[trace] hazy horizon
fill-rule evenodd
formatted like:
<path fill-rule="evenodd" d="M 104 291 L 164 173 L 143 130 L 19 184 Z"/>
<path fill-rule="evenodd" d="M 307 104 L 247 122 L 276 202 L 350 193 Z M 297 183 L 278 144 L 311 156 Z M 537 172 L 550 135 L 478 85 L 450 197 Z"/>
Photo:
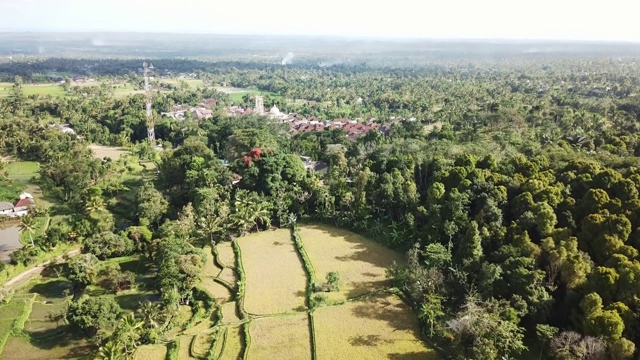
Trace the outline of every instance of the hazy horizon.
<path fill-rule="evenodd" d="M 298 1 L 276 0 L 267 1 L 247 0 L 242 2 L 185 0 L 178 2 L 163 0 L 150 1 L 138 0 L 1 0 L 0 8 L 0 32 L 59 33 L 154 33 L 177 34 L 301 36 L 377 39 L 436 40 L 558 41 L 604 42 L 640 42 L 640 27 L 636 26 L 634 18 L 639 6 L 623 0 L 600 1 L 502 0 L 475 1 L 471 0 L 431 1 L 416 2 L 408 0 L 351 0 Z"/>

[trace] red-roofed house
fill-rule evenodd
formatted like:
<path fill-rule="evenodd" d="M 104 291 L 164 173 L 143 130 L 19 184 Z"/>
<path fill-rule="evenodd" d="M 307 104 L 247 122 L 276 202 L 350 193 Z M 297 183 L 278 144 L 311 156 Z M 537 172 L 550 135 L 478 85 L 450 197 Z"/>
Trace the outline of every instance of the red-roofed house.
<path fill-rule="evenodd" d="M 30 198 L 25 198 L 17 201 L 14 205 L 14 212 L 19 212 L 28 210 L 31 207 L 35 205 L 34 199 Z"/>

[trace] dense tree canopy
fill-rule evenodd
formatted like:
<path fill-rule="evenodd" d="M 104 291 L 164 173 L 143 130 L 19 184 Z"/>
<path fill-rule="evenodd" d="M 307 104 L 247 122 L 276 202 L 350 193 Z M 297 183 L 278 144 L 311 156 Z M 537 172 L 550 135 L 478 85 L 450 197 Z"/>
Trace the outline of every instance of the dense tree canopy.
<path fill-rule="evenodd" d="M 637 322 L 640 293 L 640 143 L 637 132 L 640 113 L 640 83 L 632 59 L 580 58 L 569 57 L 532 58 L 427 64 L 414 68 L 381 68 L 362 65 L 326 67 L 302 66 L 284 69 L 266 65 L 193 62 L 157 62 L 163 66 L 192 67 L 205 80 L 272 91 L 285 98 L 281 107 L 305 116 L 365 118 L 372 115 L 386 130 L 351 139 L 340 129 L 291 135 L 284 124 L 257 116 L 229 118 L 221 111 L 202 121 L 166 119 L 158 122 L 158 135 L 164 150 L 160 153 L 146 142 L 142 98 L 138 94 L 118 99 L 105 89 L 83 96 L 71 94 L 62 98 L 23 95 L 23 81 L 17 78 L 11 94 L 0 101 L 0 147 L 1 153 L 40 162 L 41 185 L 74 214 L 66 229 L 53 227 L 47 237 L 53 246 L 62 241 L 82 241 L 85 254 L 70 259 L 67 277 L 74 283 L 77 296 L 66 317 L 90 336 L 105 332 L 109 344 L 126 344 L 127 354 L 139 342 L 158 338 L 159 324 L 176 312 L 180 305 L 194 302 L 195 287 L 206 257 L 199 247 L 287 223 L 294 218 L 328 222 L 363 234 L 407 253 L 407 265 L 388 270 L 426 327 L 425 333 L 454 358 L 493 359 L 519 357 L 536 343 L 541 354 L 557 359 L 594 358 L 631 359 L 640 341 Z M 114 293 L 127 286 L 131 275 L 114 268 L 100 269 L 98 260 L 139 252 L 153 262 L 154 285 L 163 300 L 132 318 L 119 316 L 117 306 L 100 297 L 81 298 L 82 290 L 94 282 L 101 270 L 110 276 Z M 209 89 L 189 89 L 179 86 L 154 98 L 159 111 L 178 103 L 194 103 L 206 96 L 218 97 L 222 106 L 236 102 Z M 90 142 L 130 146 L 136 160 L 95 159 L 86 145 Z M 156 161 L 155 174 L 141 180 L 119 182 L 112 179 L 118 169 L 139 167 L 139 158 Z M 98 62 L 104 74 L 125 76 L 133 62 Z M 326 177 L 305 167 L 299 156 L 308 156 L 329 165 Z M 71 123 L 82 138 L 63 133 L 49 126 L 53 121 Z M 54 58 L 36 66 L 61 66 Z M 15 66 L 15 73 L 25 75 L 27 65 Z M 131 333 L 139 322 L 144 331 Z M 117 211 L 123 203 L 130 206 L 126 211 Z M 65 67 L 79 67 L 75 60 Z M 140 81 L 135 72 L 128 79 Z"/>

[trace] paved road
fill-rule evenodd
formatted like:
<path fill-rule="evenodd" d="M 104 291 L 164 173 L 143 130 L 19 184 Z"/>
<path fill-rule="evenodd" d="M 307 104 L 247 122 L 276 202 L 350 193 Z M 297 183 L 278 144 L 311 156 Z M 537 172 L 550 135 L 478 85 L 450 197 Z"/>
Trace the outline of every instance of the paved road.
<path fill-rule="evenodd" d="M 41 273 L 50 262 L 51 261 L 47 261 L 21 273 L 11 279 L 2 286 L 0 286 L 0 290 L 5 290 L 9 288 L 13 285 L 25 279 L 30 277 Z M 58 261 L 63 259 L 64 256 L 72 256 L 80 253 L 80 249 L 76 249 L 69 252 L 56 258 Z"/>

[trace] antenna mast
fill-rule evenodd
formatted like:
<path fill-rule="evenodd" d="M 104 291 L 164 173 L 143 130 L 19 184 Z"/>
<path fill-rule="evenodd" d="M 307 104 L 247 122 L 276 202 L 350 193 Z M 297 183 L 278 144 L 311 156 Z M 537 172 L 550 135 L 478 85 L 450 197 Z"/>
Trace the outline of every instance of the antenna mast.
<path fill-rule="evenodd" d="M 155 141 L 155 133 L 154 126 L 155 122 L 153 117 L 152 106 L 152 94 L 151 87 L 149 83 L 149 78 L 148 74 L 149 70 L 154 69 L 153 65 L 148 66 L 144 61 L 143 66 L 144 71 L 143 71 L 145 83 L 145 101 L 146 109 L 147 125 L 147 129 L 148 141 L 153 144 Z"/>

